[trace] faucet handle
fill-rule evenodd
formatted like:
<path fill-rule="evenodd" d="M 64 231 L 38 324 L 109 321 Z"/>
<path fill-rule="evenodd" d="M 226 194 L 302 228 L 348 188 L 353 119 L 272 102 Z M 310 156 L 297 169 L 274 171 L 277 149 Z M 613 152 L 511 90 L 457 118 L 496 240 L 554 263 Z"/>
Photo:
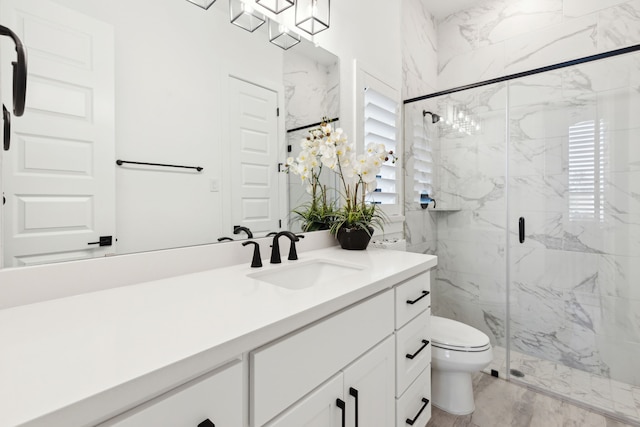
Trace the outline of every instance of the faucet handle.
<path fill-rule="evenodd" d="M 297 260 L 298 258 L 295 243 L 298 240 L 305 237 L 304 235 L 296 235 L 294 236 L 298 239 L 295 240 L 291 239 L 290 252 L 289 250 L 288 260 Z"/>
<path fill-rule="evenodd" d="M 261 258 L 259 247 L 259 243 L 254 241 L 246 241 L 242 243 L 242 246 L 246 246 L 250 244 L 254 244 L 254 249 L 251 267 L 254 268 L 262 267 L 262 263 Z"/>

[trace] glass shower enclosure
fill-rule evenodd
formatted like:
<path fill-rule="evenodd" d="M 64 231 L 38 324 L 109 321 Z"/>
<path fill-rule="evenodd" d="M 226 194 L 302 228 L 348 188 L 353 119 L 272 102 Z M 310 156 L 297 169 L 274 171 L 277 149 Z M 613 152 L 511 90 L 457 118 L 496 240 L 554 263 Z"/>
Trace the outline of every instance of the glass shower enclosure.
<path fill-rule="evenodd" d="M 620 419 L 640 422 L 640 191 L 640 53 L 631 52 L 550 69 L 460 90 L 447 91 L 405 104 L 405 143 L 409 155 L 419 157 L 421 152 L 431 152 L 434 167 L 428 183 L 421 182 L 412 189 L 414 199 L 427 190 L 438 202 L 438 208 L 424 210 L 433 223 L 439 264 L 433 285 L 433 314 L 465 322 L 488 334 L 494 346 L 495 359 L 487 371 L 496 370 L 498 375 L 608 413 Z M 420 158 L 409 158 L 407 164 L 420 164 Z M 434 124 L 433 113 L 440 119 Z"/>

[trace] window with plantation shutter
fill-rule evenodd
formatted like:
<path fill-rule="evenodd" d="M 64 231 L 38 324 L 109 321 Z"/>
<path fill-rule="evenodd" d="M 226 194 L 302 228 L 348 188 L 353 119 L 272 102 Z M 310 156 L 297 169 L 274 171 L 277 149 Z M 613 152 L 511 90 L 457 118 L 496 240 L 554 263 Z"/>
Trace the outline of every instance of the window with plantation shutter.
<path fill-rule="evenodd" d="M 384 95 L 371 87 L 366 87 L 364 97 L 364 140 L 365 146 L 370 143 L 384 144 L 387 150 L 397 154 L 397 112 L 398 104 L 392 99 Z M 377 188 L 372 198 L 374 202 L 384 205 L 397 205 L 399 201 L 397 178 L 397 165 L 389 161 L 382 165 L 380 172 L 377 178 Z"/>
<path fill-rule="evenodd" d="M 569 218 L 573 221 L 604 221 L 604 175 L 605 131 L 603 122 L 591 120 L 577 123 L 569 128 L 568 156 L 569 190 Z"/>

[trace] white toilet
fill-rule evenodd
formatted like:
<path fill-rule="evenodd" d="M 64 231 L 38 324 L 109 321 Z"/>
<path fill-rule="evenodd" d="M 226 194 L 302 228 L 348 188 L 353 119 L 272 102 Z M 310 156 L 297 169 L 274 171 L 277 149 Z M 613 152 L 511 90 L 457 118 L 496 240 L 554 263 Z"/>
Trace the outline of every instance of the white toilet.
<path fill-rule="evenodd" d="M 472 413 L 475 409 L 472 386 L 472 373 L 480 371 L 490 364 L 493 357 L 491 344 L 488 336 L 482 332 L 466 324 L 453 320 L 432 315 L 431 320 L 432 346 L 432 401 L 433 405 L 449 413 L 457 415 L 464 415 Z"/>

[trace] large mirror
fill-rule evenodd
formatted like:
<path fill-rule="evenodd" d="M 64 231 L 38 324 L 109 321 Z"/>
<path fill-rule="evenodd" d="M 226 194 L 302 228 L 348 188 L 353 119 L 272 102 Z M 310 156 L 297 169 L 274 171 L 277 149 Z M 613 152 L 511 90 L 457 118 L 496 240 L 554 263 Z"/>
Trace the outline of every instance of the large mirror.
<path fill-rule="evenodd" d="M 185 0 L 0 0 L 0 23 L 14 30 L 28 47 L 29 73 L 25 115 L 13 120 L 11 150 L 2 152 L 1 184 L 6 201 L 2 210 L 2 267 L 13 267 L 211 243 L 225 237 L 240 239 L 248 237 L 244 230 L 234 235 L 234 226 L 248 227 L 256 237 L 292 226 L 290 210 L 304 201 L 304 194 L 289 195 L 300 187 L 295 178 L 278 172 L 278 167 L 295 148 L 307 127 L 325 117 L 339 117 L 339 62 L 335 56 L 305 40 L 285 51 L 269 42 L 265 24 L 253 34 L 229 23 L 228 1 L 218 0 L 207 11 Z M 16 54 L 10 42 L 0 41 L 0 96 L 6 105 L 11 99 L 11 62 Z"/>

